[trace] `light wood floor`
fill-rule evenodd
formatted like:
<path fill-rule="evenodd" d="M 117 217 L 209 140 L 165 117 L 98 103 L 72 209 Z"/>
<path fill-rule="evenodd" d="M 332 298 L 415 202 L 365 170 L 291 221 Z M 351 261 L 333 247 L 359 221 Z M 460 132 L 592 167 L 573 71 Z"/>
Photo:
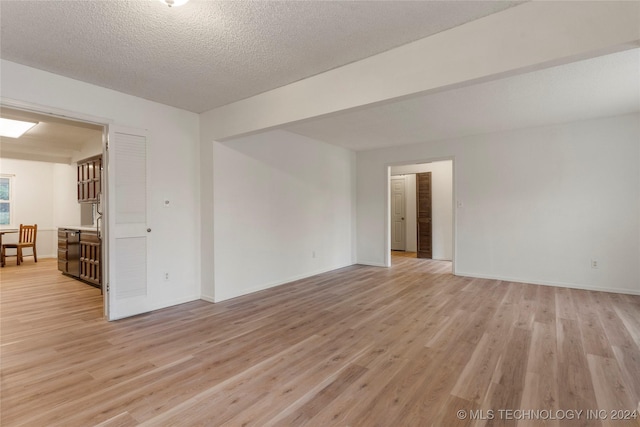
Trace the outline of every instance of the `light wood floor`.
<path fill-rule="evenodd" d="M 230 426 L 307 425 L 316 426 L 593 425 L 628 426 L 638 421 L 622 421 L 590 419 L 533 421 L 513 419 L 524 416 L 499 410 L 635 410 L 640 399 L 640 297 L 451 276 L 449 263 L 394 256 L 392 269 L 353 266 L 218 304 L 199 301 L 112 323 L 103 320 L 99 290 L 58 274 L 54 259 L 1 269 L 1 426 L 137 426 Z M 494 413 L 494 420 L 469 420 L 471 410 L 484 410 L 474 416 Z M 463 421 L 456 416 L 459 410 L 467 411 Z"/>

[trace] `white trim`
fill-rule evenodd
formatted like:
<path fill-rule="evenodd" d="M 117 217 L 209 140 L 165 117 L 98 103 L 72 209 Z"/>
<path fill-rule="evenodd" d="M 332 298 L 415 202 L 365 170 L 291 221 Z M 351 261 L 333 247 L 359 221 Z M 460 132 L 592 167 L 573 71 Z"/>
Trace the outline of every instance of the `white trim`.
<path fill-rule="evenodd" d="M 170 307 L 181 304 L 197 301 L 200 299 L 198 296 L 191 296 L 187 297 L 181 298 L 169 301 L 169 302 L 165 301 L 156 303 L 151 305 L 147 307 L 145 313 Z M 117 316 L 109 320 L 118 320 L 128 318 L 131 316 Z"/>
<path fill-rule="evenodd" d="M 565 288 L 594 291 L 634 295 L 640 295 L 640 290 L 635 290 L 620 288 L 606 288 L 573 283 L 548 281 L 543 281 L 532 279 L 506 277 L 502 276 L 497 276 L 478 274 L 463 272 L 456 272 L 455 275 L 463 277 L 487 279 L 527 284 L 546 286 Z"/>
<path fill-rule="evenodd" d="M 391 267 L 391 220 L 390 216 L 391 194 L 391 169 L 390 165 L 385 167 L 386 179 L 386 184 L 384 222 L 385 231 L 384 236 L 384 255 L 383 262 L 385 267 Z"/>
<path fill-rule="evenodd" d="M 211 302 L 217 303 L 239 297 L 260 291 L 266 290 L 275 287 L 321 274 L 343 268 L 352 266 L 357 264 L 341 264 L 339 265 L 330 267 L 312 272 L 290 277 L 286 279 L 261 285 L 244 291 L 241 293 L 228 295 L 221 298 L 214 298 Z M 208 301 L 210 297 L 201 295 L 201 299 Z"/>
<path fill-rule="evenodd" d="M 434 157 L 420 160 L 416 159 L 389 163 L 385 163 L 384 167 L 387 175 L 386 186 L 386 199 L 385 222 L 385 246 L 384 267 L 391 267 L 391 244 L 390 237 L 391 233 L 390 218 L 390 193 L 391 167 L 418 164 L 439 162 L 442 161 L 452 161 L 452 204 L 452 258 L 452 272 L 456 274 L 457 243 L 456 245 L 457 233 L 457 224 L 456 189 L 457 185 L 456 172 L 456 159 L 454 154 L 450 156 Z M 359 262 L 360 264 L 376 266 L 380 266 L 379 263 L 373 263 Z"/>
<path fill-rule="evenodd" d="M 390 267 L 382 263 L 367 261 L 360 261 L 356 263 L 358 265 L 369 266 L 376 267 L 386 268 Z"/>
<path fill-rule="evenodd" d="M 200 298 L 201 300 L 212 303 L 216 303 L 214 297 L 206 295 L 201 295 Z"/>
<path fill-rule="evenodd" d="M 39 104 L 17 100 L 0 96 L 0 104 L 4 106 L 25 111 L 62 118 L 74 121 L 79 121 L 102 126 L 106 126 L 113 123 L 113 120 L 102 117 L 95 116 L 59 108 L 56 108 Z"/>

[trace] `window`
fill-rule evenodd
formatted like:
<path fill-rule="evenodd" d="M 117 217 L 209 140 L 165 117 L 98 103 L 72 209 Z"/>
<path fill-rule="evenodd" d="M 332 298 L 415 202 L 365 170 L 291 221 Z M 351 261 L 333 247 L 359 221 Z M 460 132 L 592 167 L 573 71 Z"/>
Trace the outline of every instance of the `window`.
<path fill-rule="evenodd" d="M 8 175 L 2 174 L 0 177 L 0 226 L 7 225 L 12 225 L 13 221 L 12 213 L 13 209 L 13 205 L 12 201 L 13 197 L 13 191 L 12 186 L 13 182 L 13 175 Z"/>

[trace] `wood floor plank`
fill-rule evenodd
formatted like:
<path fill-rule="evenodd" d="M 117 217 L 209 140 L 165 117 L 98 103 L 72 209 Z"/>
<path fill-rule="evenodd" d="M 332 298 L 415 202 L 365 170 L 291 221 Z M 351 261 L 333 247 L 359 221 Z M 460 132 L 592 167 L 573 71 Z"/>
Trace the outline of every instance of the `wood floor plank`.
<path fill-rule="evenodd" d="M 483 407 L 510 409 L 514 410 L 520 408 L 523 391 L 525 387 L 526 373 L 532 333 L 529 330 L 520 328 L 512 328 L 509 338 L 507 339 L 506 348 L 500 359 L 499 367 L 494 373 L 492 380 L 496 385 L 491 388 L 491 393 L 485 396 Z"/>
<path fill-rule="evenodd" d="M 528 358 L 527 371 L 521 404 L 529 407 L 529 409 L 550 410 L 559 410 L 559 392 L 557 383 L 558 373 L 557 341 L 556 334 L 556 329 L 554 325 L 536 322 L 534 326 Z M 534 425 L 533 421 L 522 425 Z"/>
<path fill-rule="evenodd" d="M 304 425 L 311 422 L 314 416 L 334 400 L 339 398 L 343 391 L 360 378 L 368 369 L 355 364 L 351 364 L 338 374 L 338 376 L 311 398 L 284 418 L 277 420 L 277 425 L 292 426 L 297 426 Z"/>
<path fill-rule="evenodd" d="M 135 426 L 139 424 L 129 413 L 125 412 L 98 424 L 94 427 L 126 427 Z"/>
<path fill-rule="evenodd" d="M 382 393 L 389 381 L 411 362 L 407 359 L 381 356 L 376 362 L 368 365 L 368 370 L 355 382 L 346 389 L 339 398 L 332 401 L 313 418 L 311 425 L 325 426 L 354 425 L 358 423 L 359 415 L 376 398 Z"/>
<path fill-rule="evenodd" d="M 357 425 L 367 426 L 376 425 L 393 425 L 396 414 L 401 413 L 410 401 L 416 394 L 423 384 L 427 379 L 427 369 L 433 359 L 433 350 L 427 348 L 423 348 L 422 352 L 396 373 L 375 398 L 354 417 L 353 422 Z"/>
<path fill-rule="evenodd" d="M 603 307 L 598 308 L 593 298 L 591 297 L 592 293 L 585 291 L 579 292 L 574 290 L 573 294 L 577 297 L 575 301 L 578 308 L 577 319 L 581 331 L 583 344 L 585 349 L 585 353 L 609 358 L 613 357 L 611 345 L 601 323 L 598 313 L 603 311 Z"/>
<path fill-rule="evenodd" d="M 556 302 L 556 312 L 557 318 L 562 318 L 572 320 L 576 320 L 576 315 L 577 311 L 574 304 L 573 300 L 571 296 L 571 290 L 567 288 L 555 288 Z"/>
<path fill-rule="evenodd" d="M 450 395 L 460 371 L 460 367 L 468 363 L 474 344 L 461 339 L 456 347 L 456 352 L 446 348 L 437 349 L 429 348 L 432 356 L 432 362 L 425 370 L 422 380 L 413 394 L 409 396 L 403 408 L 395 414 L 390 414 L 391 421 L 388 425 L 425 425 L 424 421 L 428 421 L 427 425 L 433 425 L 434 420 L 442 420 L 444 425 L 448 425 L 455 413 L 449 411 L 446 405 L 452 402 L 464 403 L 464 406 L 458 409 L 470 410 L 476 408 L 478 404 Z"/>
<path fill-rule="evenodd" d="M 639 353 L 626 347 L 620 347 L 614 346 L 613 350 L 617 362 L 622 374 L 623 380 L 632 398 L 632 402 L 638 402 L 638 406 L 640 407 L 640 357 L 638 357 Z"/>
<path fill-rule="evenodd" d="M 548 323 L 555 323 L 556 315 L 555 289 L 548 286 L 538 286 L 538 294 L 536 299 L 537 303 L 535 318 L 535 322 Z"/>
<path fill-rule="evenodd" d="M 636 409 L 640 403 L 640 297 L 453 276 L 450 263 L 419 259 L 409 254 L 393 254 L 391 268 L 351 266 L 217 304 L 196 301 L 114 322 L 106 322 L 102 315 L 102 296 L 99 290 L 58 273 L 55 259 L 0 268 L 0 425 L 4 426 L 131 426 L 135 425 L 316 426 L 555 426 L 638 425 L 629 420 L 625 423 L 594 419 L 532 421 L 500 418 L 498 410 L 587 410 Z M 492 410 L 494 419 L 481 418 Z"/>
<path fill-rule="evenodd" d="M 638 419 L 627 419 L 624 415 L 624 411 L 632 411 L 636 409 L 636 404 L 628 393 L 620 371 L 614 359 L 593 355 L 587 355 L 588 362 L 593 382 L 599 410 L 604 410 L 608 415 L 605 419 L 601 420 L 604 426 L 638 426 Z M 621 411 L 621 419 L 615 419 L 613 414 L 619 411 Z"/>
<path fill-rule="evenodd" d="M 559 408 L 572 408 L 588 410 L 597 410 L 598 406 L 596 401 L 594 388 L 586 356 L 577 320 L 558 319 L 557 324 L 558 357 L 557 374 L 557 382 L 559 393 Z"/>

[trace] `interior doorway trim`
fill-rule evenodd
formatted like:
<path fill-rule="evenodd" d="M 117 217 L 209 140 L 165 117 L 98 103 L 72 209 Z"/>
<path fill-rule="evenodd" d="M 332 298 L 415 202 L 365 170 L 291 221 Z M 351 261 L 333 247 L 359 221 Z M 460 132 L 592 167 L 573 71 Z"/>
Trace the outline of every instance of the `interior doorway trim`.
<path fill-rule="evenodd" d="M 386 202 L 384 215 L 385 221 L 384 254 L 384 266 L 391 267 L 391 220 L 390 216 L 391 200 L 390 196 L 391 188 L 391 167 L 396 166 L 402 166 L 436 162 L 443 161 L 452 161 L 452 220 L 453 224 L 452 235 L 452 272 L 456 275 L 457 243 L 457 212 L 455 203 L 457 191 L 456 178 L 456 161 L 455 156 L 446 156 L 442 157 L 438 157 L 419 159 L 415 159 L 403 161 L 386 163 L 382 172 L 386 178 Z"/>
<path fill-rule="evenodd" d="M 106 127 L 114 123 L 113 120 L 105 118 L 72 111 L 48 106 L 16 100 L 4 97 L 0 97 L 0 105 L 15 109 L 27 111 L 40 114 L 52 116 L 74 121 L 89 123 Z"/>

